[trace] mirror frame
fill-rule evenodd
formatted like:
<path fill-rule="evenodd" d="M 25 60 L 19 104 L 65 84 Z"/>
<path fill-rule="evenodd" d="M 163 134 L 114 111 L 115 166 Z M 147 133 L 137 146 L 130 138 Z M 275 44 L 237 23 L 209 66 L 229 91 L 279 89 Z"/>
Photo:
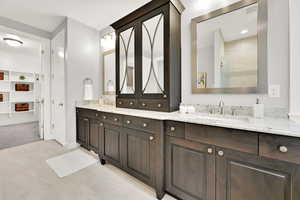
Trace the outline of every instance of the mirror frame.
<path fill-rule="evenodd" d="M 208 13 L 199 17 L 193 18 L 191 22 L 192 54 L 192 93 L 195 94 L 259 94 L 257 93 L 263 94 L 268 93 L 268 0 L 242 0 L 228 6 Z M 234 11 L 251 5 L 257 3 L 258 3 L 258 62 L 257 83 L 257 87 L 233 88 L 197 88 L 197 74 L 198 70 L 197 57 L 197 24 L 220 16 Z"/>

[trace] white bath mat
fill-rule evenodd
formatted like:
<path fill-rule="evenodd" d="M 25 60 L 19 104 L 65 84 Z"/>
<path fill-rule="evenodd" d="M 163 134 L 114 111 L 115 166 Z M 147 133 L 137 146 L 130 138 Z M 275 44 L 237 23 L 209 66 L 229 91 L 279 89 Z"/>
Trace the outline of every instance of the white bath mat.
<path fill-rule="evenodd" d="M 70 152 L 53 158 L 49 159 L 46 161 L 52 170 L 53 169 L 60 178 L 67 176 L 87 167 L 98 162 L 95 158 L 81 150 L 75 150 L 77 151 Z"/>

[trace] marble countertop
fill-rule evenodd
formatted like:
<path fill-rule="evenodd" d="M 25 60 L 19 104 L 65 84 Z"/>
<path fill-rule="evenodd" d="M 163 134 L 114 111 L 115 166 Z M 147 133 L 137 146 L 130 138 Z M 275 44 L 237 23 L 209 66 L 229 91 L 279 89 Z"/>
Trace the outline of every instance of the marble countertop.
<path fill-rule="evenodd" d="M 174 112 L 170 113 L 149 111 L 131 109 L 117 108 L 113 106 L 109 106 L 93 104 L 86 105 L 81 105 L 76 107 L 90 109 L 105 112 L 119 114 L 159 120 L 168 120 L 182 122 L 192 123 L 197 124 L 214 126 L 228 128 L 251 131 L 258 132 L 280 135 L 296 137 L 300 137 L 300 124 L 288 119 L 280 118 L 269 118 L 257 119 L 248 117 L 236 116 L 221 116 L 204 114 L 200 113 L 188 114 L 183 114 L 178 112 Z"/>

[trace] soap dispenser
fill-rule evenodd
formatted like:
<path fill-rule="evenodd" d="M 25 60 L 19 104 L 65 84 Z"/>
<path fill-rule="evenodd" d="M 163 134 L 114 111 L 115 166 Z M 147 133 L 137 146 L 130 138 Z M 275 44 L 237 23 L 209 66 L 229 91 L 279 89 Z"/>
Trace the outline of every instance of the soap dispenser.
<path fill-rule="evenodd" d="M 253 112 L 254 118 L 260 118 L 258 119 L 264 118 L 264 103 L 263 105 L 258 97 L 256 100 L 256 104 L 254 104 L 253 108 Z"/>

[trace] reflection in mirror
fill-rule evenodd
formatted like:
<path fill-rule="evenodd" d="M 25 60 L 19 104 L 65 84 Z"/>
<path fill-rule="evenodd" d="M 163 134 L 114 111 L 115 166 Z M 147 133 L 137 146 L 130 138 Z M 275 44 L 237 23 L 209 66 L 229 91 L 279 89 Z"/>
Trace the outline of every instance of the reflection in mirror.
<path fill-rule="evenodd" d="M 119 72 L 120 82 L 119 80 L 120 86 L 119 84 L 121 94 L 134 94 L 135 92 L 135 81 L 134 77 L 135 65 L 135 44 L 134 40 L 135 36 L 135 32 L 134 28 L 130 28 L 120 33 L 119 40 L 119 67 Z"/>
<path fill-rule="evenodd" d="M 115 56 L 115 52 L 114 50 L 110 50 L 103 53 L 103 84 L 104 94 L 107 95 L 114 95 L 115 93 Z"/>
<path fill-rule="evenodd" d="M 258 67 L 257 50 L 257 19 L 258 15 L 257 10 L 257 4 L 249 6 L 197 24 L 197 88 L 226 88 L 257 87 L 257 71 Z"/>
<path fill-rule="evenodd" d="M 142 23 L 143 37 L 143 75 L 142 77 L 143 81 L 143 94 L 164 94 L 164 15 L 160 14 Z"/>

